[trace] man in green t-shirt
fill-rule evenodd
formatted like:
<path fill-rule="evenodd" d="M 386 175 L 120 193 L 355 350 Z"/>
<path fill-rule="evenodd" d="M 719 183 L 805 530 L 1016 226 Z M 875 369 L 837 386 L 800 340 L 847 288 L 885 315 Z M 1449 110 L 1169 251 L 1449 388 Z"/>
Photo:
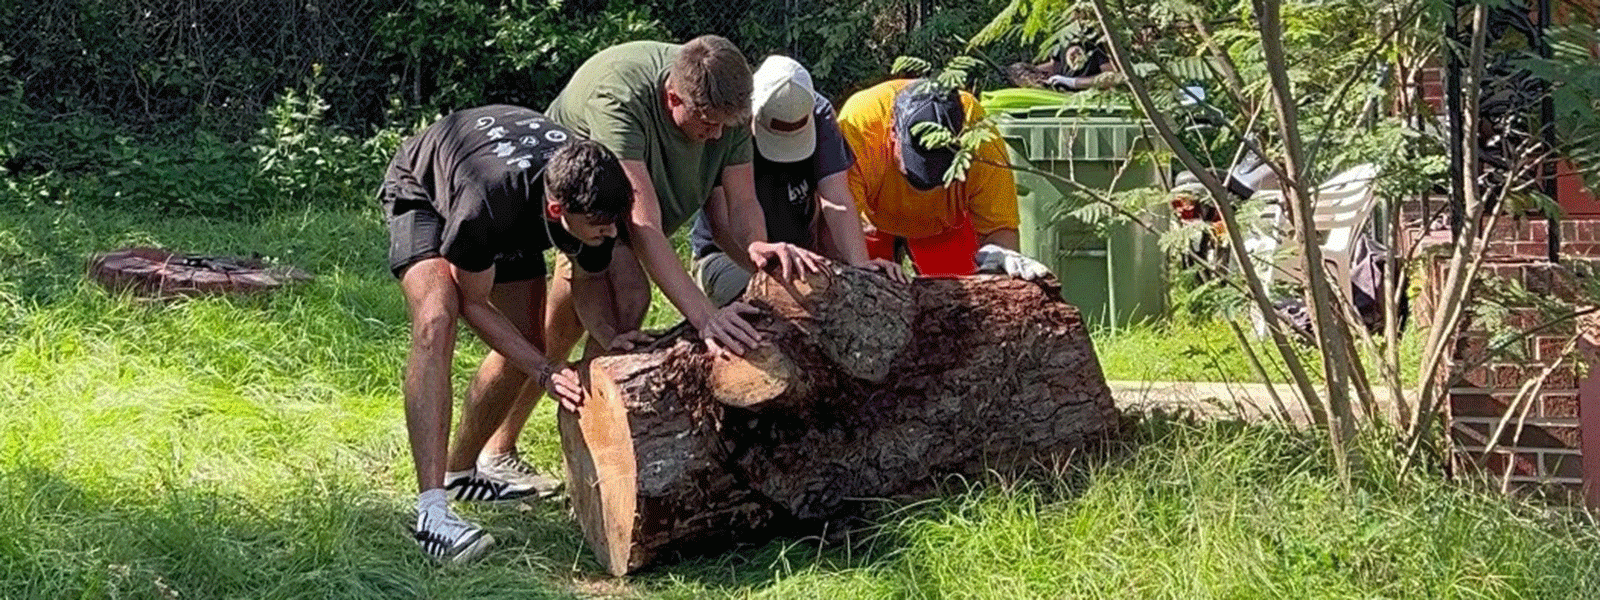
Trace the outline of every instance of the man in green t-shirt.
<path fill-rule="evenodd" d="M 753 75 L 741 51 L 724 38 L 707 34 L 681 45 L 645 41 L 625 43 L 602 50 L 583 63 L 545 113 L 578 136 L 599 142 L 616 154 L 634 190 L 633 205 L 607 270 L 590 274 L 558 255 L 546 306 L 546 348 L 551 356 L 566 356 L 587 330 L 590 339 L 585 352 L 591 355 L 605 349 L 628 349 L 642 337 L 638 332 L 650 304 L 650 280 L 654 281 L 714 351 L 742 354 L 764 343 L 761 334 L 742 316 L 758 310 L 740 301 L 717 308 L 690 276 L 667 238 L 703 207 L 723 217 L 713 234 L 736 262 L 749 271 L 773 263 L 784 277 L 819 269 L 820 256 L 787 243 L 768 243 L 763 212 L 756 198 L 749 117 Z M 523 393 L 483 453 L 516 456 L 516 442 L 535 400 Z M 575 285 L 613 302 L 573 302 Z"/>

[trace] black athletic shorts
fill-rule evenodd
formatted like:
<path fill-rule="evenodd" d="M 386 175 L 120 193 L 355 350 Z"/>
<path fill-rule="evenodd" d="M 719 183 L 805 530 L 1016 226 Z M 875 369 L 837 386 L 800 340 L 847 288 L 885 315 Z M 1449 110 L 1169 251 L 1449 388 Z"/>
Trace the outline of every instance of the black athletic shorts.
<path fill-rule="evenodd" d="M 392 163 L 378 194 L 384 211 L 390 238 L 388 254 L 389 268 L 396 278 L 400 278 L 408 267 L 422 260 L 441 256 L 442 238 L 445 220 L 429 200 L 428 191 L 401 168 Z M 496 284 L 544 278 L 547 272 L 542 252 L 533 251 L 494 260 Z"/>

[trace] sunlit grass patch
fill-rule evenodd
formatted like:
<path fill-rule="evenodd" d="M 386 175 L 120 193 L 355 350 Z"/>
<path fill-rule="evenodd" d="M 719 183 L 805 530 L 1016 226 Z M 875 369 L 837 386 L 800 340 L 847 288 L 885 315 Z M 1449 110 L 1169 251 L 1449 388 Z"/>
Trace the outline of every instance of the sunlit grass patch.
<path fill-rule="evenodd" d="M 619 580 L 602 577 L 563 502 L 519 508 L 467 506 L 461 509 L 500 540 L 479 564 L 443 569 L 426 561 L 408 536 L 414 487 L 398 389 L 409 333 L 399 292 L 382 265 L 382 226 L 364 213 L 295 212 L 243 223 L 116 214 L 90 219 L 48 208 L 0 226 L 0 250 L 33 257 L 0 268 L 0 321 L 11 323 L 0 343 L 0 598 L 568 598 L 588 595 L 633 598 L 1585 598 L 1600 584 L 1595 525 L 1513 499 L 1474 491 L 1424 469 L 1401 478 L 1375 443 L 1368 471 L 1348 490 L 1337 481 L 1320 438 L 1271 425 L 1145 419 L 1112 452 L 1081 457 L 1072 470 L 1040 478 L 945 482 L 940 498 L 906 506 L 884 504 L 872 524 L 829 546 L 796 538 L 663 565 Z M 318 278 L 262 297 L 140 301 L 83 282 L 83 256 L 134 239 L 222 255 L 261 248 L 316 274 Z M 1190 325 L 1095 339 L 1101 359 L 1112 378 L 1179 378 L 1180 372 L 1143 373 L 1138 366 L 1181 363 L 1186 344 L 1227 352 L 1226 326 Z M 545 401 L 536 411 L 521 445 L 542 468 L 560 469 L 553 408 Z M 454 382 L 458 396 L 485 349 L 463 329 Z M 1240 366 L 1222 353 L 1193 377 Z M 653 322 L 671 325 L 677 315 L 658 301 Z M 38 231 L 57 221 L 78 229 L 59 235 Z"/>

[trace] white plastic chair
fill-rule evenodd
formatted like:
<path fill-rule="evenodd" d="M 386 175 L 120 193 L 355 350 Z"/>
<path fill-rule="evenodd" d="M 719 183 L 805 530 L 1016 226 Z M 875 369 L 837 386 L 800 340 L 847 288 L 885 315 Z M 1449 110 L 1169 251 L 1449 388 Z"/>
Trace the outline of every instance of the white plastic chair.
<path fill-rule="evenodd" d="M 1280 268 L 1275 259 L 1282 242 L 1284 214 L 1280 201 L 1269 200 L 1257 218 L 1251 220 L 1244 229 L 1244 246 L 1247 255 L 1251 257 L 1253 263 L 1252 268 L 1270 294 L 1270 288 Z M 1267 322 L 1260 310 L 1252 302 L 1250 310 L 1252 325 L 1257 338 L 1265 338 L 1267 331 Z"/>
<path fill-rule="evenodd" d="M 1338 292 L 1348 296 L 1351 283 L 1351 259 L 1356 237 L 1371 216 L 1376 203 L 1375 182 L 1378 172 L 1376 165 L 1361 164 L 1339 173 L 1313 190 L 1313 218 L 1325 266 L 1329 269 Z M 1253 198 L 1268 202 L 1257 228 L 1253 228 L 1246 242 L 1246 249 L 1256 262 L 1254 266 L 1263 283 L 1269 285 L 1280 277 L 1304 284 L 1304 271 L 1299 255 L 1283 259 L 1274 257 L 1283 239 L 1282 233 L 1293 226 L 1284 222 L 1284 192 L 1279 189 L 1258 191 Z M 1265 319 L 1253 314 L 1258 336 L 1265 336 Z"/>
<path fill-rule="evenodd" d="M 1363 164 L 1344 171 L 1317 188 L 1314 194 L 1314 209 L 1313 220 L 1317 229 L 1324 261 L 1333 269 L 1333 281 L 1338 282 L 1346 295 L 1351 283 L 1351 259 L 1356 237 L 1371 215 L 1376 204 L 1375 181 L 1378 173 L 1375 165 Z"/>

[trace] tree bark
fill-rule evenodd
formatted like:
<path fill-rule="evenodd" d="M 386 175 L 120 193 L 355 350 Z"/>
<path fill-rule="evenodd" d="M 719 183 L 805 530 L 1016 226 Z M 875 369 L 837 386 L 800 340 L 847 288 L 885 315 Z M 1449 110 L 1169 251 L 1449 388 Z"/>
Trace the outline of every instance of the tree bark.
<path fill-rule="evenodd" d="M 942 478 L 1057 466 L 1072 454 L 1117 432 L 1119 417 L 1078 310 L 1062 301 L 1054 280 L 1042 285 L 1007 277 L 919 278 L 911 286 L 897 285 L 876 273 L 833 265 L 825 273 L 788 284 L 758 273 L 744 299 L 767 311 L 753 321 L 770 343 L 745 357 L 715 358 L 693 335 L 680 331 L 640 353 L 595 358 L 583 369 L 591 397 L 579 411 L 559 415 L 573 505 L 588 542 L 605 569 L 618 576 L 680 551 L 702 552 L 787 531 L 816 531 L 823 523 L 857 514 L 873 499 L 909 500 L 929 496 Z"/>

